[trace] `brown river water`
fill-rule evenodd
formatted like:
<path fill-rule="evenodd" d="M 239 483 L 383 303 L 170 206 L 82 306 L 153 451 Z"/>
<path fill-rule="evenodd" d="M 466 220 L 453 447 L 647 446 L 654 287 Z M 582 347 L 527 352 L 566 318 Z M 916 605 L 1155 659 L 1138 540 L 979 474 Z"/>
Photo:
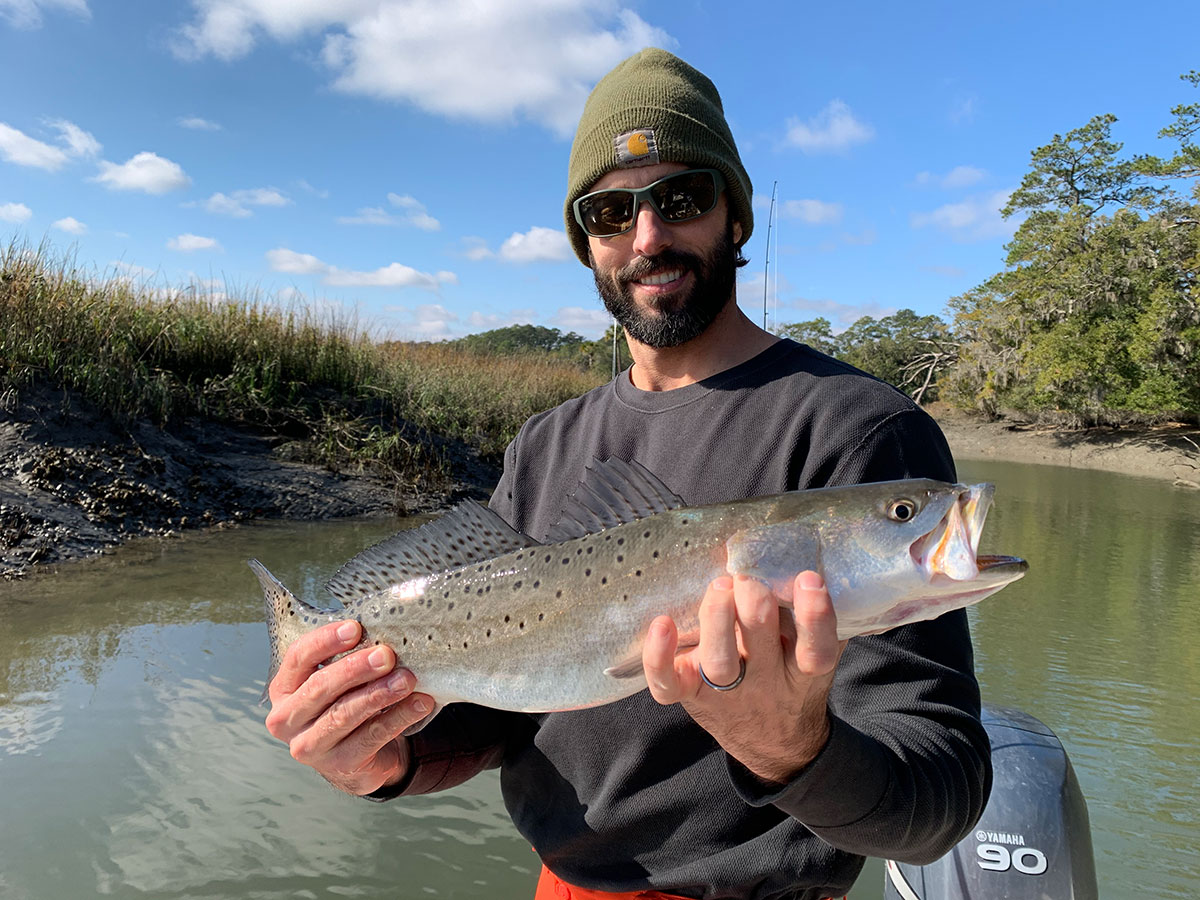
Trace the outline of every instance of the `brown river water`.
<path fill-rule="evenodd" d="M 418 898 L 530 898 L 538 862 L 504 815 L 494 772 L 444 794 L 379 805 L 342 797 L 289 758 L 285 748 L 266 735 L 258 701 L 267 662 L 260 591 L 244 560 L 256 555 L 303 598 L 319 602 L 323 582 L 349 556 L 395 529 L 396 522 L 356 522 L 258 526 L 125 548 L 111 557 L 68 566 L 51 575 L 0 586 L 0 898 Z M 970 611 L 980 677 L 988 703 L 1025 709 L 1054 729 L 1069 753 L 1089 806 L 1102 897 L 1195 898 L 1200 890 L 1200 494 L 1151 480 L 1051 467 L 974 462 L 961 465 L 963 480 L 994 480 L 998 493 L 981 550 L 1026 556 L 1032 567 L 1026 579 Z M 857 900 L 881 896 L 882 865 L 872 860 L 851 896 Z"/>

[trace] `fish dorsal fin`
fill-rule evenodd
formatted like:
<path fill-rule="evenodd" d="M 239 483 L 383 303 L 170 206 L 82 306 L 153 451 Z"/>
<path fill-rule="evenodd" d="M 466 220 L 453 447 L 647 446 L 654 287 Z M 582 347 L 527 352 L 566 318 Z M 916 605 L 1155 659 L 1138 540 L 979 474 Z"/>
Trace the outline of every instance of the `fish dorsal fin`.
<path fill-rule="evenodd" d="M 640 463 L 610 458 L 604 461 L 596 460 L 587 467 L 583 480 L 567 503 L 557 524 L 550 530 L 546 540 L 553 542 L 573 539 L 685 505 L 684 501 Z"/>
<path fill-rule="evenodd" d="M 326 587 L 331 594 L 344 603 L 355 601 L 403 582 L 488 559 L 524 547 L 536 545 L 536 541 L 515 530 L 497 513 L 469 499 L 438 518 L 413 529 L 400 532 L 361 552 L 350 560 L 331 578 Z"/>

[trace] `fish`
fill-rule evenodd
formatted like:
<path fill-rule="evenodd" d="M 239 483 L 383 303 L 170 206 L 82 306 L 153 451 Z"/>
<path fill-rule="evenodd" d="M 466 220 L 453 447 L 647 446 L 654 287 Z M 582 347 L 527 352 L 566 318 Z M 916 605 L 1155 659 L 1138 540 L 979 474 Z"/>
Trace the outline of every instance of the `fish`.
<path fill-rule="evenodd" d="M 646 687 L 641 650 L 651 621 L 663 613 L 676 620 L 680 653 L 699 644 L 699 604 L 710 581 L 725 574 L 750 576 L 767 584 L 786 610 L 795 576 L 806 569 L 822 573 L 836 611 L 838 639 L 875 634 L 979 602 L 1024 575 L 1029 565 L 1019 557 L 978 555 L 979 540 L 995 492 L 992 484 L 969 485 L 914 479 L 795 491 L 692 508 L 640 464 L 612 459 L 593 462 L 545 542 L 514 530 L 498 513 L 473 501 L 463 502 L 441 517 L 394 535 L 354 556 L 325 585 L 342 608 L 320 609 L 297 598 L 257 560 L 248 560 L 263 589 L 270 646 L 270 682 L 291 642 L 326 623 L 353 618 L 362 624 L 361 646 L 387 644 L 416 678 L 416 689 L 434 697 L 433 711 L 405 733 L 420 731 L 448 703 L 463 702 L 529 713 L 582 709 L 619 700 Z"/>

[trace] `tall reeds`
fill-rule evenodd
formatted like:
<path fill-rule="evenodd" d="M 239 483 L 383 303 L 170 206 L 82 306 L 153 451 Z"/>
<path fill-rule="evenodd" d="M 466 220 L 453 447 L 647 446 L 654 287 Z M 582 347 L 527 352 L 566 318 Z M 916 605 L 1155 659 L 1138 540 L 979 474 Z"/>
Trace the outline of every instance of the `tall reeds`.
<path fill-rule="evenodd" d="M 379 344 L 352 318 L 321 315 L 303 307 L 281 305 L 255 296 L 237 298 L 200 289 L 159 289 L 116 276 L 88 277 L 67 261 L 51 260 L 46 251 L 12 244 L 0 250 L 0 395 L 44 385 L 76 392 L 120 421 L 148 420 L 162 427 L 190 415 L 266 427 L 301 444 L 310 457 L 330 465 L 375 464 L 405 480 L 439 474 L 444 468 L 444 440 L 463 441 L 494 459 L 528 416 L 594 387 L 596 377 L 550 359 L 483 357 L 439 345 Z"/>

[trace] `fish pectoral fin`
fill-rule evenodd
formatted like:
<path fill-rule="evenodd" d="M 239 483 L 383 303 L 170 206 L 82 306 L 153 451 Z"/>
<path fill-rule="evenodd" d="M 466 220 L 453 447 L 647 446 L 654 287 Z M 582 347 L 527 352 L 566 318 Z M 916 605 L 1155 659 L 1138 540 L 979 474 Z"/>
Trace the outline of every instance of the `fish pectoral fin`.
<path fill-rule="evenodd" d="M 444 704 L 435 702 L 433 710 L 421 720 L 405 729 L 402 733 L 403 736 L 408 737 L 424 729 L 438 714 L 444 708 Z"/>
<path fill-rule="evenodd" d="M 637 656 L 627 658 L 604 670 L 606 676 L 621 680 L 642 676 L 644 672 L 642 657 L 639 653 Z"/>
<path fill-rule="evenodd" d="M 644 675 L 643 655 L 639 652 L 604 670 L 604 675 L 617 679 L 626 679 L 640 677 Z M 693 649 L 699 644 L 699 632 L 688 632 L 679 634 L 676 650 L 676 656 Z"/>
<path fill-rule="evenodd" d="M 794 521 L 740 530 L 727 540 L 727 571 L 733 575 L 744 575 L 763 581 L 781 601 L 790 603 L 792 598 L 792 584 L 796 574 L 809 569 L 820 571 L 820 543 L 817 531 L 811 526 Z"/>

